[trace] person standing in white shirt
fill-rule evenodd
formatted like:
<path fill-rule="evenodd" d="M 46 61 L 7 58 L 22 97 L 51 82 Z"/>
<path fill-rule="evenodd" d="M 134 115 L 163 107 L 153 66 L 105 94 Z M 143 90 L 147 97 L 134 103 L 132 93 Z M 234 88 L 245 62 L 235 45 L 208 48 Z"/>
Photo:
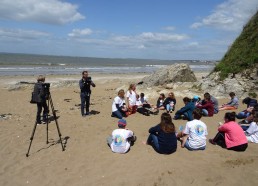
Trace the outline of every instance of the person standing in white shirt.
<path fill-rule="evenodd" d="M 121 118 L 118 122 L 118 129 L 116 129 L 112 132 L 112 136 L 111 136 L 107 138 L 107 142 L 113 152 L 118 153 L 124 153 L 128 152 L 130 148 L 136 140 L 136 137 L 132 131 L 126 128 L 125 128 L 127 124 L 126 120 L 122 119 Z"/>

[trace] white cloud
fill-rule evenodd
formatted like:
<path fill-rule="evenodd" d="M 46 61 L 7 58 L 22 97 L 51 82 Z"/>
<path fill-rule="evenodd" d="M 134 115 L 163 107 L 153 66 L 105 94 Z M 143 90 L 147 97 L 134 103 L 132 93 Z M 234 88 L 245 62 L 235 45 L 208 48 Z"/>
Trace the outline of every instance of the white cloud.
<path fill-rule="evenodd" d="M 43 37 L 47 37 L 51 35 L 50 34 L 45 32 L 42 32 L 34 30 L 30 30 L 14 29 L 6 29 L 0 28 L 0 38 L 12 40 L 22 40 L 27 39 L 31 40 L 40 39 Z"/>
<path fill-rule="evenodd" d="M 166 26 L 168 27 L 164 27 L 163 29 L 169 31 L 174 31 L 176 28 L 172 26 Z"/>
<path fill-rule="evenodd" d="M 143 49 L 147 48 L 143 45 L 140 45 L 136 47 L 139 49 Z"/>
<path fill-rule="evenodd" d="M 87 28 L 83 29 L 73 29 L 71 33 L 68 34 L 69 37 L 82 37 L 87 36 L 92 34 L 93 32 L 91 29 Z"/>
<path fill-rule="evenodd" d="M 0 0 L 0 19 L 9 19 L 19 21 L 31 21 L 49 24 L 64 24 L 73 22 L 86 18 L 77 11 L 78 6 L 70 3 L 64 2 L 60 0 Z"/>
<path fill-rule="evenodd" d="M 138 39 L 140 39 L 144 41 L 166 41 L 164 42 L 171 41 L 169 42 L 173 41 L 175 42 L 176 41 L 180 41 L 184 40 L 188 38 L 188 36 L 184 34 L 175 34 L 159 33 L 145 32 L 135 37 Z"/>
<path fill-rule="evenodd" d="M 219 29 L 233 31 L 237 31 L 241 30 L 243 26 L 257 10 L 258 8 L 258 1 L 256 0 L 250 0 L 246 1 L 242 0 L 227 0 L 227 1 L 217 6 L 213 13 L 210 15 L 204 18 L 199 22 L 193 23 L 190 28 L 198 28 L 202 26 L 207 26 L 214 27 Z"/>

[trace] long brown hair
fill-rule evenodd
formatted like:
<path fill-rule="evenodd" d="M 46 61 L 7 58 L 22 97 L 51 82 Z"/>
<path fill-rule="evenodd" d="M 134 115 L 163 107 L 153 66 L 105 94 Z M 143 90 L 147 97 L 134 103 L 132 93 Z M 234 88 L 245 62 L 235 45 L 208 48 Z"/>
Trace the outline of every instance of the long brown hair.
<path fill-rule="evenodd" d="M 163 113 L 161 116 L 161 120 L 160 125 L 162 130 L 166 133 L 170 133 L 175 132 L 175 127 L 172 121 L 171 115 L 167 113 Z"/>
<path fill-rule="evenodd" d="M 169 98 L 170 97 L 173 99 L 175 99 L 175 96 L 173 92 L 170 92 L 169 94 Z"/>

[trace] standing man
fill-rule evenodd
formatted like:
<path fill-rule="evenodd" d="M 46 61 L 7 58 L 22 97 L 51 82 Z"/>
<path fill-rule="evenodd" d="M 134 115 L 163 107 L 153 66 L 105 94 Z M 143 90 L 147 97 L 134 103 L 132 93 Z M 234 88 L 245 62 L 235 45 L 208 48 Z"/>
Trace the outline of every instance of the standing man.
<path fill-rule="evenodd" d="M 40 75 L 39 74 L 37 81 L 34 86 L 34 92 L 36 96 L 33 98 L 36 99 L 32 101 L 35 101 L 37 104 L 37 114 L 36 121 L 37 119 L 37 124 L 41 124 L 41 116 L 42 108 L 44 109 L 43 112 L 43 123 L 46 123 L 47 121 L 48 108 L 47 103 L 47 93 L 44 87 L 45 77 L 46 76 Z"/>
<path fill-rule="evenodd" d="M 88 71 L 83 71 L 82 74 L 82 78 L 79 82 L 79 84 L 81 91 L 80 95 L 81 101 L 81 114 L 84 118 L 86 115 L 90 115 L 89 109 L 90 101 L 90 97 L 91 91 L 90 87 L 92 86 L 94 87 L 96 86 L 91 79 L 91 77 L 88 77 Z M 86 113 L 84 113 L 85 104 L 86 102 Z"/>

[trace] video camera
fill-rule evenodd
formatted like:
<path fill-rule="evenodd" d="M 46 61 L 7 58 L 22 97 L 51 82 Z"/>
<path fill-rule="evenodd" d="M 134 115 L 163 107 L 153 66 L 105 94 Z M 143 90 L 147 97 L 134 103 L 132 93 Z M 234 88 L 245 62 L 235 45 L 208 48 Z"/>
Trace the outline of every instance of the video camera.
<path fill-rule="evenodd" d="M 91 77 L 87 77 L 86 82 L 91 82 Z"/>
<path fill-rule="evenodd" d="M 44 90 L 45 94 L 49 94 L 50 92 L 50 83 L 43 83 L 42 86 Z"/>

